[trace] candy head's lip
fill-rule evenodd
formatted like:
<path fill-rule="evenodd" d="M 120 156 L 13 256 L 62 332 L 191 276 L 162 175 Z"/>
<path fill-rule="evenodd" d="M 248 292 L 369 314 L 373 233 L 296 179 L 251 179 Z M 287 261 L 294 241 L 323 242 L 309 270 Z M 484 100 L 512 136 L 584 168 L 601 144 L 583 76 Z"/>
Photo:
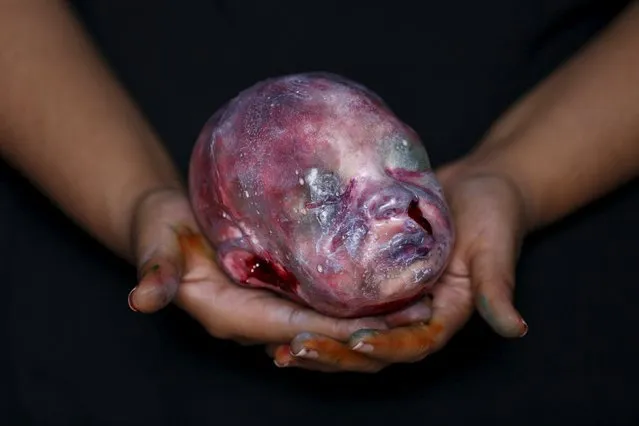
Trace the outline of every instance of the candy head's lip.
<path fill-rule="evenodd" d="M 392 238 L 386 248 L 377 256 L 377 260 L 383 262 L 392 267 L 406 267 L 422 259 L 425 259 L 431 250 L 435 242 L 432 236 L 422 231 L 408 233 L 399 233 Z"/>

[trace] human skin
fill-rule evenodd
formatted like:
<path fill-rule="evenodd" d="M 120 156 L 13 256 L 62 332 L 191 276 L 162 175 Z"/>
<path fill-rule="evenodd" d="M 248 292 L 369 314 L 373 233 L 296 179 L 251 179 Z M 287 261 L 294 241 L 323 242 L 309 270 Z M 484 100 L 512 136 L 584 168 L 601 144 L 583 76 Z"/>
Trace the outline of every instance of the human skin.
<path fill-rule="evenodd" d="M 132 305 L 141 312 L 154 312 L 173 301 L 195 318 L 215 337 L 268 344 L 277 364 L 330 371 L 377 371 L 392 363 L 416 361 L 444 346 L 476 308 L 498 334 L 508 337 L 521 336 L 527 328 L 511 302 L 518 246 L 526 233 L 566 215 L 637 176 L 639 169 L 639 100 L 635 88 L 639 86 L 639 9 L 635 2 L 603 34 L 508 111 L 471 154 L 437 171 L 450 206 L 458 238 L 441 286 L 435 286 L 430 323 L 400 326 L 427 314 L 354 320 L 335 320 L 272 297 L 258 290 L 240 288 L 227 280 L 211 258 L 209 249 L 199 234 L 182 184 L 162 144 L 95 52 L 85 35 L 62 2 L 38 0 L 0 0 L 0 153 L 94 237 L 139 268 L 141 279 L 131 298 Z M 361 328 L 382 330 L 372 333 L 356 332 Z M 482 212 L 484 221 L 473 220 Z"/>
<path fill-rule="evenodd" d="M 238 285 L 269 289 L 322 313 L 336 317 L 357 317 L 394 312 L 424 297 L 444 271 L 454 242 L 454 233 L 440 184 L 435 179 L 426 150 L 415 132 L 397 118 L 377 95 L 359 84 L 335 74 L 316 72 L 283 76 L 262 81 L 243 91 L 213 115 L 203 130 L 194 149 L 190 167 L 190 191 L 194 212 L 202 230 L 215 247 L 218 263 Z"/>

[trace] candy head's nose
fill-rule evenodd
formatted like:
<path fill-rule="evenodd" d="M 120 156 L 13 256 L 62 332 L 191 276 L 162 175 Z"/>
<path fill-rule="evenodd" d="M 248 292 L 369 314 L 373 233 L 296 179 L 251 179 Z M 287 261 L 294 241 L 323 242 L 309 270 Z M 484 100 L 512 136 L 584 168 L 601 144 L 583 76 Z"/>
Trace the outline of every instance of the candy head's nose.
<path fill-rule="evenodd" d="M 386 220 L 402 216 L 407 215 L 410 207 L 411 203 L 415 203 L 419 200 L 415 194 L 399 185 L 392 185 L 380 189 L 374 192 L 370 199 L 365 204 L 365 209 L 370 219 L 377 220 Z"/>
<path fill-rule="evenodd" d="M 364 205 L 368 219 L 378 224 L 378 226 L 393 226 L 393 228 L 401 227 L 395 230 L 411 233 L 422 232 L 432 235 L 433 231 L 430 223 L 425 217 L 420 208 L 420 199 L 418 195 L 401 185 L 397 184 L 385 187 L 373 192 L 373 194 Z"/>

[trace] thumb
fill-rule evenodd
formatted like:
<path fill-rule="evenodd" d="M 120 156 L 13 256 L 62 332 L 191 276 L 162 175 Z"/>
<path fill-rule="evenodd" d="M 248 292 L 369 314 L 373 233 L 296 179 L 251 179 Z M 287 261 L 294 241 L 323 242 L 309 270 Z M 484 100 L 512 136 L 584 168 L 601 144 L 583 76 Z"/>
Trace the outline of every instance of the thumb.
<path fill-rule="evenodd" d="M 504 337 L 524 337 L 528 330 L 527 324 L 513 305 L 514 272 L 516 257 L 516 249 L 504 243 L 500 248 L 494 247 L 489 250 L 483 250 L 477 253 L 470 261 L 470 270 L 473 283 L 476 289 L 476 305 L 480 314 L 496 332 Z"/>
<path fill-rule="evenodd" d="M 455 215 L 459 238 L 456 245 L 470 278 L 477 309 L 480 314 L 497 333 L 504 337 L 523 337 L 527 332 L 528 328 L 526 323 L 513 305 L 513 293 L 515 282 L 515 267 L 519 254 L 522 232 L 522 216 L 523 206 L 517 190 L 511 182 L 500 177 L 490 176 L 476 176 L 458 181 L 451 198 L 451 206 Z"/>
<path fill-rule="evenodd" d="M 179 254 L 164 247 L 162 247 L 152 253 L 149 259 L 138 267 L 138 284 L 130 292 L 128 298 L 129 307 L 136 312 L 151 313 L 155 312 L 165 307 L 172 302 L 175 297 L 182 276 L 181 260 Z"/>
<path fill-rule="evenodd" d="M 131 309 L 138 312 L 153 313 L 167 306 L 174 299 L 183 275 L 184 262 L 178 236 L 189 229 L 195 229 L 194 221 L 188 200 L 183 191 L 179 190 L 168 189 L 152 193 L 139 203 L 135 219 L 134 244 L 136 252 L 138 275 L 138 283 L 129 294 L 128 301 Z"/>

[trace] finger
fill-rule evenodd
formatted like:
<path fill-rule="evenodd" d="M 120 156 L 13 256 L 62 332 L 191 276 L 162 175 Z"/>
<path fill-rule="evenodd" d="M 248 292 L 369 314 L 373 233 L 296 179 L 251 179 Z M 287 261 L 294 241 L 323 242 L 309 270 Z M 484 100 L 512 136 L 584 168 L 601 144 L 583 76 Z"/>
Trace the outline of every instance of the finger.
<path fill-rule="evenodd" d="M 433 315 L 431 321 L 427 324 L 419 324 L 387 330 L 360 330 L 349 339 L 349 346 L 354 350 L 381 361 L 391 363 L 407 363 L 419 361 L 428 355 L 442 348 L 452 337 L 468 320 L 472 313 L 472 298 L 468 281 L 461 278 L 446 278 L 436 286 L 433 297 Z"/>
<path fill-rule="evenodd" d="M 281 368 L 296 368 L 305 370 L 321 372 L 326 373 L 335 373 L 346 372 L 346 371 L 321 363 L 308 360 L 300 359 L 293 359 L 289 364 L 281 366 L 275 365 Z"/>
<path fill-rule="evenodd" d="M 297 358 L 292 354 L 290 345 L 286 344 L 287 345 L 271 345 L 272 349 L 268 351 L 270 356 L 273 358 L 274 365 L 280 368 L 299 368 L 312 371 L 331 373 L 343 371 L 338 368 L 330 365 L 315 361 L 311 359 Z"/>
<path fill-rule="evenodd" d="M 298 334 L 305 331 L 328 336 L 345 342 L 352 333 L 362 328 L 388 329 L 382 318 L 370 318 L 342 319 L 325 316 L 315 311 L 281 299 L 276 301 L 278 307 L 271 310 L 265 305 L 259 319 L 263 325 L 256 331 L 264 341 L 290 341 Z M 251 324 L 247 324 L 247 329 L 255 328 Z"/>
<path fill-rule="evenodd" d="M 418 323 L 423 322 L 427 322 L 431 319 L 432 313 L 432 300 L 429 295 L 418 302 L 398 312 L 390 314 L 385 317 L 385 321 L 389 327 L 396 327 Z"/>
<path fill-rule="evenodd" d="M 267 355 L 271 358 L 275 360 L 277 351 L 284 346 L 289 346 L 287 345 L 283 345 L 274 343 L 270 343 L 265 345 L 265 351 Z"/>
<path fill-rule="evenodd" d="M 424 324 L 401 327 L 387 331 L 367 330 L 362 330 L 355 333 L 352 338 L 349 344 L 353 351 L 359 352 L 365 354 L 371 358 L 390 363 L 409 363 L 422 360 L 429 352 L 434 345 L 435 340 L 443 332 L 443 326 L 439 323 L 433 323 L 428 325 Z"/>
<path fill-rule="evenodd" d="M 147 313 L 155 312 L 167 306 L 174 298 L 177 291 L 181 276 L 181 269 L 177 260 L 168 255 L 164 256 L 160 255 L 151 259 L 141 266 L 139 276 L 140 278 L 137 286 L 130 291 L 128 298 L 129 306 L 133 311 Z"/>
<path fill-rule="evenodd" d="M 165 188 L 152 191 L 142 199 L 137 207 L 134 219 L 133 244 L 138 265 L 138 284 L 129 294 L 129 305 L 132 310 L 148 313 L 157 311 L 165 307 L 175 298 L 184 268 L 180 249 L 177 237 L 179 232 L 197 227 L 194 221 L 188 200 L 182 189 Z"/>
<path fill-rule="evenodd" d="M 292 354 L 295 359 L 301 359 L 310 360 L 336 368 L 340 370 L 358 372 L 379 372 L 385 365 L 381 362 L 354 351 L 352 351 L 348 345 L 327 337 L 311 333 L 301 333 L 293 339 L 290 345 Z"/>
<path fill-rule="evenodd" d="M 373 318 L 342 319 L 325 316 L 315 311 L 301 307 L 291 302 L 281 301 L 282 303 L 287 305 L 286 309 L 265 312 L 263 316 L 264 321 L 271 329 L 275 333 L 272 337 L 286 336 L 285 340 L 280 338 L 277 340 L 282 341 L 291 340 L 298 334 L 304 331 L 329 336 L 337 340 L 346 341 L 352 333 L 362 328 L 369 328 L 381 330 L 388 328 L 382 318 Z"/>
<path fill-rule="evenodd" d="M 526 336 L 528 329 L 527 324 L 520 314 L 513 306 L 514 270 L 515 260 L 514 256 L 515 250 L 502 247 L 480 252 L 471 259 L 471 273 L 476 289 L 476 305 L 479 313 L 497 333 L 503 336 L 512 338 Z"/>
<path fill-rule="evenodd" d="M 290 345 L 282 345 L 276 348 L 273 355 L 275 365 L 279 367 L 295 367 L 324 372 L 351 372 L 374 373 L 379 371 L 387 365 L 353 352 L 345 345 L 326 337 L 304 333 L 294 339 Z"/>

